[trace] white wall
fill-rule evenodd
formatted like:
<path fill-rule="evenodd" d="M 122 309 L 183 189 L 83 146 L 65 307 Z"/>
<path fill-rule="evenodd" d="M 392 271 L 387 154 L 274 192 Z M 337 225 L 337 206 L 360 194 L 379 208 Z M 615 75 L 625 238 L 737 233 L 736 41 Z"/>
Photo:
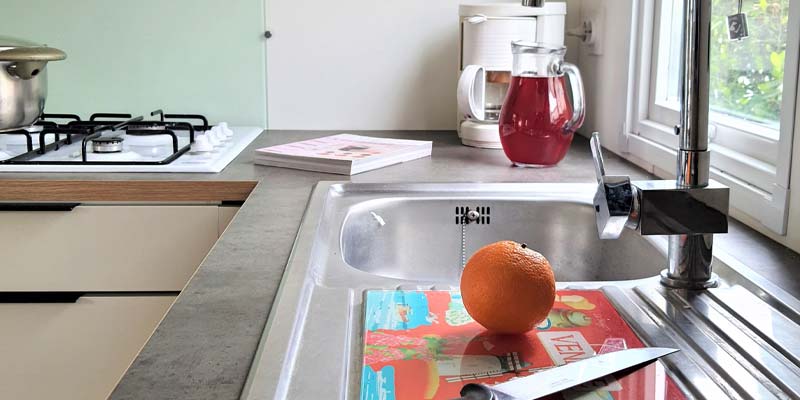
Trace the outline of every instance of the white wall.
<path fill-rule="evenodd" d="M 267 46 L 267 75 L 269 129 L 430 130 L 455 129 L 456 121 L 455 89 L 458 71 L 459 0 L 415 0 L 393 1 L 358 0 L 323 1 L 302 0 L 265 0 L 267 5 L 267 27 L 274 33 Z M 498 0 L 477 0 L 477 2 L 490 2 Z"/>
<path fill-rule="evenodd" d="M 570 51 L 576 48 L 578 55 L 578 65 L 583 75 L 587 102 L 587 113 L 585 122 L 580 132 L 586 136 L 595 131 L 599 132 L 603 146 L 619 154 L 624 147 L 619 142 L 619 133 L 623 131 L 623 125 L 626 115 L 629 68 L 628 61 L 629 60 L 632 10 L 632 0 L 566 0 L 572 15 L 570 19 L 576 19 L 570 26 L 576 26 L 584 19 L 595 18 L 601 21 L 602 28 L 599 33 L 602 44 L 602 55 L 592 55 L 585 46 L 572 45 Z"/>
<path fill-rule="evenodd" d="M 577 1 L 559 0 L 562 1 L 566 1 L 567 10 L 567 14 L 565 17 L 565 26 L 567 30 L 580 26 L 581 22 L 581 3 Z M 578 65 L 581 40 L 578 38 L 573 36 L 565 35 L 565 44 L 567 47 L 567 53 L 565 57 L 566 61 Z M 583 70 L 582 73 L 582 77 L 585 81 L 587 79 Z"/>
<path fill-rule="evenodd" d="M 267 80 L 269 129 L 382 130 L 455 130 L 457 121 L 455 92 L 458 75 L 459 41 L 458 3 L 477 3 L 518 2 L 514 0 L 408 0 L 398 2 L 355 0 L 318 2 L 310 0 L 265 0 L 267 5 L 267 27 L 274 35 L 267 43 Z M 568 3 L 566 26 L 578 26 L 578 5 Z M 567 38 L 568 51 L 567 61 L 577 62 L 577 39 Z"/>

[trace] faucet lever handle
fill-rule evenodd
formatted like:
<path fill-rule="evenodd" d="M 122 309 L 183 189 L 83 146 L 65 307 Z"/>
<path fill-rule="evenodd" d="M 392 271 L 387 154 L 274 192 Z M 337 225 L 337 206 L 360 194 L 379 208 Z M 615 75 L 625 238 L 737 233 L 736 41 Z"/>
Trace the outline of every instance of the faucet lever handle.
<path fill-rule="evenodd" d="M 594 163 L 597 181 L 598 184 L 603 184 L 605 174 L 604 163 L 598 132 L 593 132 L 590 141 L 590 145 Z"/>
<path fill-rule="evenodd" d="M 636 188 L 631 184 L 629 176 L 606 175 L 598 133 L 594 132 L 590 141 L 590 145 L 593 157 L 598 186 L 593 201 L 595 209 L 598 233 L 601 239 L 616 239 L 621 235 L 625 227 L 635 228 L 638 222 L 637 218 L 638 210 L 636 210 Z"/>

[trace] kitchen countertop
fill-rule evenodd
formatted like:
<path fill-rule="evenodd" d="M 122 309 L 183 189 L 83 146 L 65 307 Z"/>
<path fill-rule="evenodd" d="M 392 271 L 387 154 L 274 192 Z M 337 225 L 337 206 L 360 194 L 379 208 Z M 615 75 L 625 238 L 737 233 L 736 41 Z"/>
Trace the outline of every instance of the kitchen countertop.
<path fill-rule="evenodd" d="M 265 131 L 220 174 L 148 174 L 138 173 L 0 174 L 0 179 L 95 180 L 253 181 L 258 183 L 232 222 L 215 245 L 112 394 L 111 399 L 238 399 L 246 379 L 296 235 L 308 198 L 316 182 L 324 180 L 346 180 L 360 182 L 595 182 L 594 171 L 587 139 L 576 137 L 565 160 L 555 167 L 546 169 L 523 169 L 511 167 L 501 151 L 469 148 L 461 145 L 454 132 L 358 132 L 376 136 L 434 140 L 432 157 L 376 170 L 351 177 L 254 165 L 251 154 L 254 148 L 284 143 L 331 134 L 318 131 Z M 800 297 L 800 285 L 793 271 L 800 263 L 800 255 L 731 219 L 730 234 L 716 236 L 715 245 L 738 259 L 795 296 Z M 616 174 L 629 174 L 632 179 L 652 179 L 647 172 L 607 152 L 606 169 Z"/>

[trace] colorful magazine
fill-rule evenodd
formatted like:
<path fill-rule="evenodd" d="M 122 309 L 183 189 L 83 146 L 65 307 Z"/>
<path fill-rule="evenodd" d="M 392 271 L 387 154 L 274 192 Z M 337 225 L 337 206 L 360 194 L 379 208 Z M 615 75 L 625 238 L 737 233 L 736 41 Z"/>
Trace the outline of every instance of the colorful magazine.
<path fill-rule="evenodd" d="M 540 370 L 562 365 L 599 354 L 644 346 L 600 290 L 558 290 L 556 302 L 547 319 L 525 335 L 496 335 L 488 333 L 469 316 L 457 291 L 410 291 L 376 290 L 365 293 L 364 346 L 360 399 L 365 400 L 458 399 L 461 387 L 468 383 L 494 384 L 533 374 Z M 686 398 L 673 380 L 667 376 L 660 361 L 620 378 L 608 377 L 548 397 L 548 399 L 582 400 L 595 399 L 621 400 L 662 399 L 678 400 Z"/>
<path fill-rule="evenodd" d="M 339 134 L 330 136 L 275 146 L 255 150 L 254 162 L 258 164 L 340 174 L 351 175 L 395 164 L 420 158 L 430 156 L 432 148 L 432 141 L 426 141 L 379 138 L 347 134 Z"/>

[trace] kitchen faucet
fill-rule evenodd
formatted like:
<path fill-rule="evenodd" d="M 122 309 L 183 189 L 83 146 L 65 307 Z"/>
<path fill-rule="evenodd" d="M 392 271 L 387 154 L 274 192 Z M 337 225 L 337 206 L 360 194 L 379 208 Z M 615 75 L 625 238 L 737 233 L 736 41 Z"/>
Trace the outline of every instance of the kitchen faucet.
<path fill-rule="evenodd" d="M 545 4 L 545 0 L 521 0 L 521 4 L 524 6 L 533 7 L 541 7 Z"/>
<path fill-rule="evenodd" d="M 681 100 L 680 125 L 674 128 L 678 139 L 676 179 L 632 182 L 628 176 L 605 175 L 598 133 L 594 133 L 591 139 L 591 147 L 597 176 L 598 186 L 594 199 L 598 232 L 601 239 L 617 239 L 626 227 L 637 230 L 643 235 L 668 235 L 668 266 L 661 274 L 661 281 L 665 286 L 689 289 L 702 289 L 715 286 L 718 278 L 712 272 L 713 233 L 727 233 L 728 227 L 729 188 L 710 180 L 710 154 L 708 150 L 709 72 L 710 0 L 684 0 L 681 64 Z"/>
<path fill-rule="evenodd" d="M 668 235 L 668 266 L 661 274 L 661 283 L 672 288 L 701 289 L 716 286 L 717 277 L 712 272 L 713 233 L 727 233 L 728 228 L 729 188 L 710 180 L 710 153 L 708 149 L 709 74 L 710 0 L 684 0 L 680 80 L 681 84 L 680 97 L 681 101 L 680 124 L 674 128 L 680 144 L 677 153 L 676 179 L 632 182 L 628 176 L 605 175 L 598 133 L 593 134 L 591 144 L 598 184 L 598 188 L 594 198 L 598 232 L 601 239 L 617 239 L 626 227 L 637 230 L 643 235 Z M 520 0 L 523 6 L 542 7 L 546 0 Z"/>

